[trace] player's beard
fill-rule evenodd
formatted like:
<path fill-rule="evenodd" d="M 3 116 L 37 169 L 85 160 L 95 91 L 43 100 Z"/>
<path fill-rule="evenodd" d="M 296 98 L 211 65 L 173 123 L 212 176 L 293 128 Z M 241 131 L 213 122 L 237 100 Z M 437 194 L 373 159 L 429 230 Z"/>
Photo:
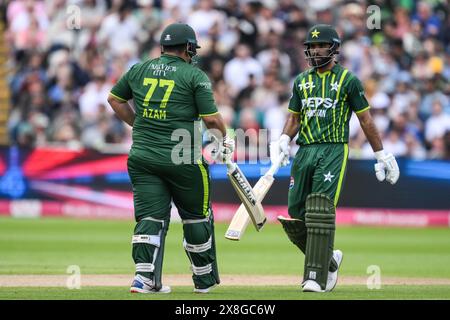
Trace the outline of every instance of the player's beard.
<path fill-rule="evenodd" d="M 311 49 L 308 48 L 304 50 L 305 55 L 309 65 L 312 67 L 318 68 L 323 67 L 327 65 L 332 61 L 333 61 L 334 57 L 338 52 L 334 44 L 328 50 L 328 54 L 323 55 L 317 54 L 312 55 L 311 53 Z"/>
<path fill-rule="evenodd" d="M 318 67 L 323 67 L 327 65 L 333 60 L 335 54 L 331 53 L 329 55 L 325 56 L 318 55 L 312 56 L 307 57 L 308 63 L 311 67 L 320 68 Z"/>

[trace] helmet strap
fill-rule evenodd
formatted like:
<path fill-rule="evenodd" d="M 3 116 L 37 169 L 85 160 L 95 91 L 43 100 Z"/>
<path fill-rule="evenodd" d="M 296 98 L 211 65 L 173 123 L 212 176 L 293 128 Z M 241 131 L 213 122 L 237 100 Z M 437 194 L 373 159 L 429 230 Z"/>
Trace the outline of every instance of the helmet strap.
<path fill-rule="evenodd" d="M 191 58 L 197 55 L 196 45 L 195 44 L 191 42 L 187 42 L 186 49 L 186 50 L 188 54 Z"/>

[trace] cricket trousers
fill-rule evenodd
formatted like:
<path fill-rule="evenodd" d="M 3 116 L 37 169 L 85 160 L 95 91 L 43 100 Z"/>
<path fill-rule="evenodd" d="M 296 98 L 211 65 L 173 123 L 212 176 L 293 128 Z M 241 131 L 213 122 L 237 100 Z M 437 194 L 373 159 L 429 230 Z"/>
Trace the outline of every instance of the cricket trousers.
<path fill-rule="evenodd" d="M 322 143 L 324 144 L 313 144 L 300 147 L 293 161 L 290 180 L 288 198 L 288 214 L 293 218 L 305 220 L 305 205 L 307 196 L 312 193 L 318 193 L 328 195 L 333 201 L 336 208 L 343 184 L 344 183 L 348 156 L 348 144 Z"/>
<path fill-rule="evenodd" d="M 183 246 L 190 261 L 195 287 L 201 289 L 207 288 L 220 282 L 218 272 L 215 244 L 213 214 L 210 203 L 210 180 L 208 164 L 200 159 L 197 163 L 176 165 L 169 160 L 167 164 L 159 163 L 154 163 L 148 153 L 131 149 L 127 164 L 133 190 L 133 195 L 136 225 L 133 237 L 133 256 L 136 266 L 136 273 L 154 280 L 156 284 L 161 285 L 162 264 L 165 238 L 169 227 L 170 215 L 172 202 L 176 207 L 183 223 Z"/>

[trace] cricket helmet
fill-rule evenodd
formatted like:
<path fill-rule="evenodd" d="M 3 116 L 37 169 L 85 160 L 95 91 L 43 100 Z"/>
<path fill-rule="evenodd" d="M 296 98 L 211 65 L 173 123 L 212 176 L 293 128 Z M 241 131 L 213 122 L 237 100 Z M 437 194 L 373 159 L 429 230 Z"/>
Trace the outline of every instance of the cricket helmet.
<path fill-rule="evenodd" d="M 163 31 L 161 35 L 160 41 L 160 45 L 165 47 L 176 46 L 186 44 L 188 54 L 192 57 L 197 54 L 196 49 L 200 47 L 197 42 L 196 34 L 192 27 L 186 24 L 182 23 L 174 23 L 167 26 Z"/>
<path fill-rule="evenodd" d="M 306 49 L 304 50 L 306 58 L 311 66 L 316 67 L 321 67 L 326 65 L 331 62 L 335 55 L 339 53 L 339 49 L 341 42 L 338 34 L 333 26 L 324 24 L 318 24 L 310 28 L 307 34 L 306 40 L 304 42 Z M 315 43 L 326 43 L 330 45 L 327 54 L 323 56 L 314 55 L 311 48 L 311 44 Z"/>

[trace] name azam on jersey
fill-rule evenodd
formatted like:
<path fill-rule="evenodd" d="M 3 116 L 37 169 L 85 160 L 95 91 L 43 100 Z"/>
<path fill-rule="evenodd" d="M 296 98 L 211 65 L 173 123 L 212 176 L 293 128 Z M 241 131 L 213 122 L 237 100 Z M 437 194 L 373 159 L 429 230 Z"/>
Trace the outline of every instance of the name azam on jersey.
<path fill-rule="evenodd" d="M 144 108 L 142 117 L 146 118 L 161 120 L 166 119 L 166 110 L 156 109 Z"/>

